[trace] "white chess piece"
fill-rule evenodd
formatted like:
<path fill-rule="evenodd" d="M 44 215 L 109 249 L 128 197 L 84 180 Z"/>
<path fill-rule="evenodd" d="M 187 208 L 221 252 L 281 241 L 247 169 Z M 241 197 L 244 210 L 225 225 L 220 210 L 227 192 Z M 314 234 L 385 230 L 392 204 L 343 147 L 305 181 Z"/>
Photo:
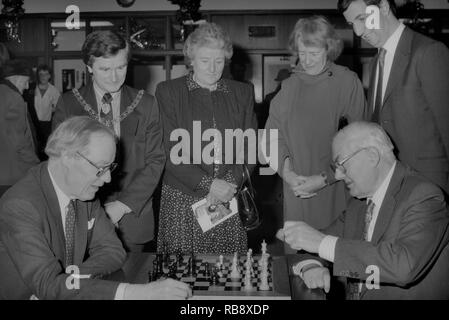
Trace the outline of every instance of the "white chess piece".
<path fill-rule="evenodd" d="M 254 289 L 252 285 L 252 281 L 250 269 L 248 268 L 246 268 L 244 280 L 244 285 L 243 290 L 246 291 L 253 291 Z"/>
<path fill-rule="evenodd" d="M 241 278 L 238 266 L 238 260 L 237 253 L 234 253 L 232 268 L 230 276 L 231 276 L 231 279 L 239 279 Z"/>
<path fill-rule="evenodd" d="M 259 289 L 265 291 L 271 289 L 269 288 L 268 279 L 268 262 L 267 258 L 263 257 L 262 258 L 260 261 L 260 271 L 261 269 L 260 278 L 260 282 Z M 264 254 L 267 255 L 269 254 Z"/>
<path fill-rule="evenodd" d="M 223 255 L 220 255 L 219 258 L 219 263 L 222 268 L 224 265 L 224 259 Z"/>
<path fill-rule="evenodd" d="M 265 241 L 265 239 L 264 239 L 261 245 L 261 251 L 262 255 L 266 254 L 267 252 L 267 243 Z"/>

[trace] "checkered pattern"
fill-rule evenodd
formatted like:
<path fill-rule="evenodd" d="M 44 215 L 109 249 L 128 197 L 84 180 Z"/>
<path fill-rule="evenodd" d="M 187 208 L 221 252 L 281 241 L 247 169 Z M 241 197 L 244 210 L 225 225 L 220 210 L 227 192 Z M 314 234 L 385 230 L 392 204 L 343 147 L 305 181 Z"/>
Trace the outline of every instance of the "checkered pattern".
<path fill-rule="evenodd" d="M 190 256 L 184 256 L 182 263 L 178 267 L 176 273 L 177 279 L 190 285 L 194 291 L 208 291 L 212 292 L 231 291 L 242 291 L 244 286 L 245 266 L 246 256 L 239 257 L 239 261 L 240 279 L 231 279 L 232 265 L 232 259 L 225 258 L 224 261 L 222 271 L 222 275 L 216 285 L 212 286 L 210 282 L 210 277 L 206 278 L 204 274 L 207 267 L 210 266 L 210 276 L 212 276 L 212 267 L 217 263 L 219 258 L 207 260 L 203 258 L 195 258 L 195 276 L 191 277 L 189 276 L 188 263 Z M 253 266 L 254 274 L 251 281 L 254 289 L 254 291 L 260 291 L 259 288 L 261 281 L 260 277 L 261 271 L 257 260 L 261 258 L 252 257 L 254 258 Z M 268 280 L 269 290 L 264 290 L 267 292 L 273 291 L 272 272 L 272 265 L 269 259 L 268 262 Z M 173 256 L 170 263 L 175 263 L 175 257 Z M 164 270 L 168 273 L 168 269 Z"/>

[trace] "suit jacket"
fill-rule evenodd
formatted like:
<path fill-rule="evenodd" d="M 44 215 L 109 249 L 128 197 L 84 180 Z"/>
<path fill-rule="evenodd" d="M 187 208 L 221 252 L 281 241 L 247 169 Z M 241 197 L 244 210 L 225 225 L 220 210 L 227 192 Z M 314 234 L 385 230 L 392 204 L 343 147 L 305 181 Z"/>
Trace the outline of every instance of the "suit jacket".
<path fill-rule="evenodd" d="M 97 279 L 101 276 L 106 275 L 119 269 L 125 260 L 125 252 L 111 222 L 106 216 L 98 201 L 76 201 L 76 215 L 74 265 L 78 266 L 82 275 L 91 274 L 91 279 L 81 279 L 78 290 L 67 289 L 68 274 L 64 273 L 65 267 L 65 240 L 60 209 L 56 193 L 49 176 L 47 162 L 44 162 L 30 170 L 24 178 L 6 192 L 0 201 L 0 299 L 29 299 L 33 294 L 40 299 L 113 299 L 119 283 Z"/>
<path fill-rule="evenodd" d="M 389 185 L 377 218 L 371 241 L 362 241 L 366 208 L 366 202 L 354 198 L 350 203 L 346 211 L 330 226 L 322 232 L 339 237 L 336 244 L 333 268 L 333 276 L 365 280 L 371 274 L 367 267 L 371 265 L 378 267 L 380 278 L 380 289 L 374 289 L 368 290 L 365 284 L 361 293 L 361 299 L 449 299 L 449 216 L 443 193 L 440 189 L 415 172 L 398 162 Z"/>
<path fill-rule="evenodd" d="M 0 85 L 0 144 L 1 148 L 0 165 L 0 185 L 12 185 L 25 175 L 30 168 L 39 163 L 34 147 L 32 135 L 27 121 L 27 107 L 20 93 L 10 81 L 4 80 Z"/>
<path fill-rule="evenodd" d="M 117 149 L 117 160 L 119 166 L 112 176 L 112 183 L 102 190 L 101 194 L 105 203 L 116 200 L 120 201 L 129 207 L 132 211 L 121 219 L 119 226 L 125 242 L 136 243 L 144 243 L 152 239 L 154 235 L 154 216 L 152 204 L 152 195 L 159 182 L 165 163 L 165 154 L 162 144 L 162 131 L 160 123 L 159 109 L 154 97 L 144 93 L 136 108 L 120 124 L 120 139 Z M 72 91 L 63 94 L 59 100 L 53 119 L 53 129 L 70 116 L 89 115 L 82 105 L 77 100 Z M 121 90 L 120 112 L 123 113 L 137 95 L 137 90 L 124 85 Z M 97 112 L 97 104 L 93 84 L 89 84 L 78 91 L 88 104 Z"/>
<path fill-rule="evenodd" d="M 436 183 L 449 193 L 449 94 L 448 86 L 449 80 L 449 50 L 445 45 L 413 31 L 409 28 L 405 28 L 400 38 L 395 54 L 379 117 L 379 123 L 389 134 L 397 148 L 397 154 L 398 158 Z M 371 113 L 373 109 L 375 84 L 374 79 L 376 65 L 374 62 L 371 66 L 371 73 L 372 77 L 368 93 L 368 99 Z"/>

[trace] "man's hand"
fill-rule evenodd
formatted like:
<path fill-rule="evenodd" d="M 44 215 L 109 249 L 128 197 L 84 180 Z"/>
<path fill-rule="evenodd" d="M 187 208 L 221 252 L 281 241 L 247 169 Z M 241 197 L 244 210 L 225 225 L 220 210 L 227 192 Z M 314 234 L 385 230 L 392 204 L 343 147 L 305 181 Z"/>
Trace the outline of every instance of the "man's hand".
<path fill-rule="evenodd" d="M 220 179 L 214 179 L 212 183 L 209 191 L 210 195 L 221 202 L 226 202 L 230 201 L 233 197 L 237 190 L 236 188 L 237 186 L 224 180 Z"/>
<path fill-rule="evenodd" d="M 291 248 L 298 250 L 302 249 L 312 253 L 318 253 L 319 247 L 322 240 L 324 239 L 325 235 L 301 221 L 286 221 L 284 225 L 283 232 L 285 237 L 285 241 L 289 244 Z"/>
<path fill-rule="evenodd" d="M 160 280 L 146 284 L 131 284 L 127 285 L 124 295 L 124 300 L 181 300 L 186 299 L 192 296 L 192 292 L 190 288 L 187 284 L 180 281 L 175 280 L 171 279 L 163 279 L 165 280 Z"/>
<path fill-rule="evenodd" d="M 317 266 L 318 267 L 314 267 L 307 270 L 303 273 L 303 278 L 304 282 L 309 289 L 313 289 L 318 288 L 324 289 L 325 292 L 328 293 L 330 289 L 330 274 L 328 268 Z"/>
<path fill-rule="evenodd" d="M 130 212 L 131 210 L 126 205 L 119 201 L 114 201 L 105 204 L 105 210 L 108 216 L 111 220 L 113 224 L 117 226 L 118 222 L 122 219 L 123 215 Z"/>

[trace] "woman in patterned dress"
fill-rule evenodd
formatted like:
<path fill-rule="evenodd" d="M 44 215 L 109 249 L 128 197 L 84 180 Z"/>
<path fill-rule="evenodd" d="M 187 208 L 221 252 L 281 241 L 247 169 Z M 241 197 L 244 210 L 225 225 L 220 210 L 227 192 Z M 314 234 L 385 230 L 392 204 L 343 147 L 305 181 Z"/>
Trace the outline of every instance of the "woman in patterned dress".
<path fill-rule="evenodd" d="M 234 141 L 233 154 L 224 154 L 229 151 L 225 146 L 225 129 L 253 129 L 257 127 L 253 106 L 253 91 L 250 85 L 222 78 L 225 62 L 231 58 L 233 52 L 231 40 L 221 27 L 213 23 L 206 23 L 199 26 L 186 40 L 183 51 L 191 66 L 191 70 L 188 75 L 160 83 L 156 90 L 156 97 L 160 106 L 167 160 L 163 181 L 157 245 L 160 253 L 192 253 L 231 254 L 235 252 L 244 253 L 247 249 L 247 237 L 238 214 L 233 216 L 204 233 L 194 215 L 192 205 L 205 197 L 210 205 L 230 202 L 243 180 L 243 165 L 236 163 L 237 154 Z M 219 141 L 218 137 L 206 138 L 202 135 L 209 129 L 221 134 L 223 144 Z M 213 161 L 207 161 L 203 154 L 210 156 Z M 180 143 L 184 148 L 179 150 Z M 180 140 L 179 133 L 183 136 Z"/>

